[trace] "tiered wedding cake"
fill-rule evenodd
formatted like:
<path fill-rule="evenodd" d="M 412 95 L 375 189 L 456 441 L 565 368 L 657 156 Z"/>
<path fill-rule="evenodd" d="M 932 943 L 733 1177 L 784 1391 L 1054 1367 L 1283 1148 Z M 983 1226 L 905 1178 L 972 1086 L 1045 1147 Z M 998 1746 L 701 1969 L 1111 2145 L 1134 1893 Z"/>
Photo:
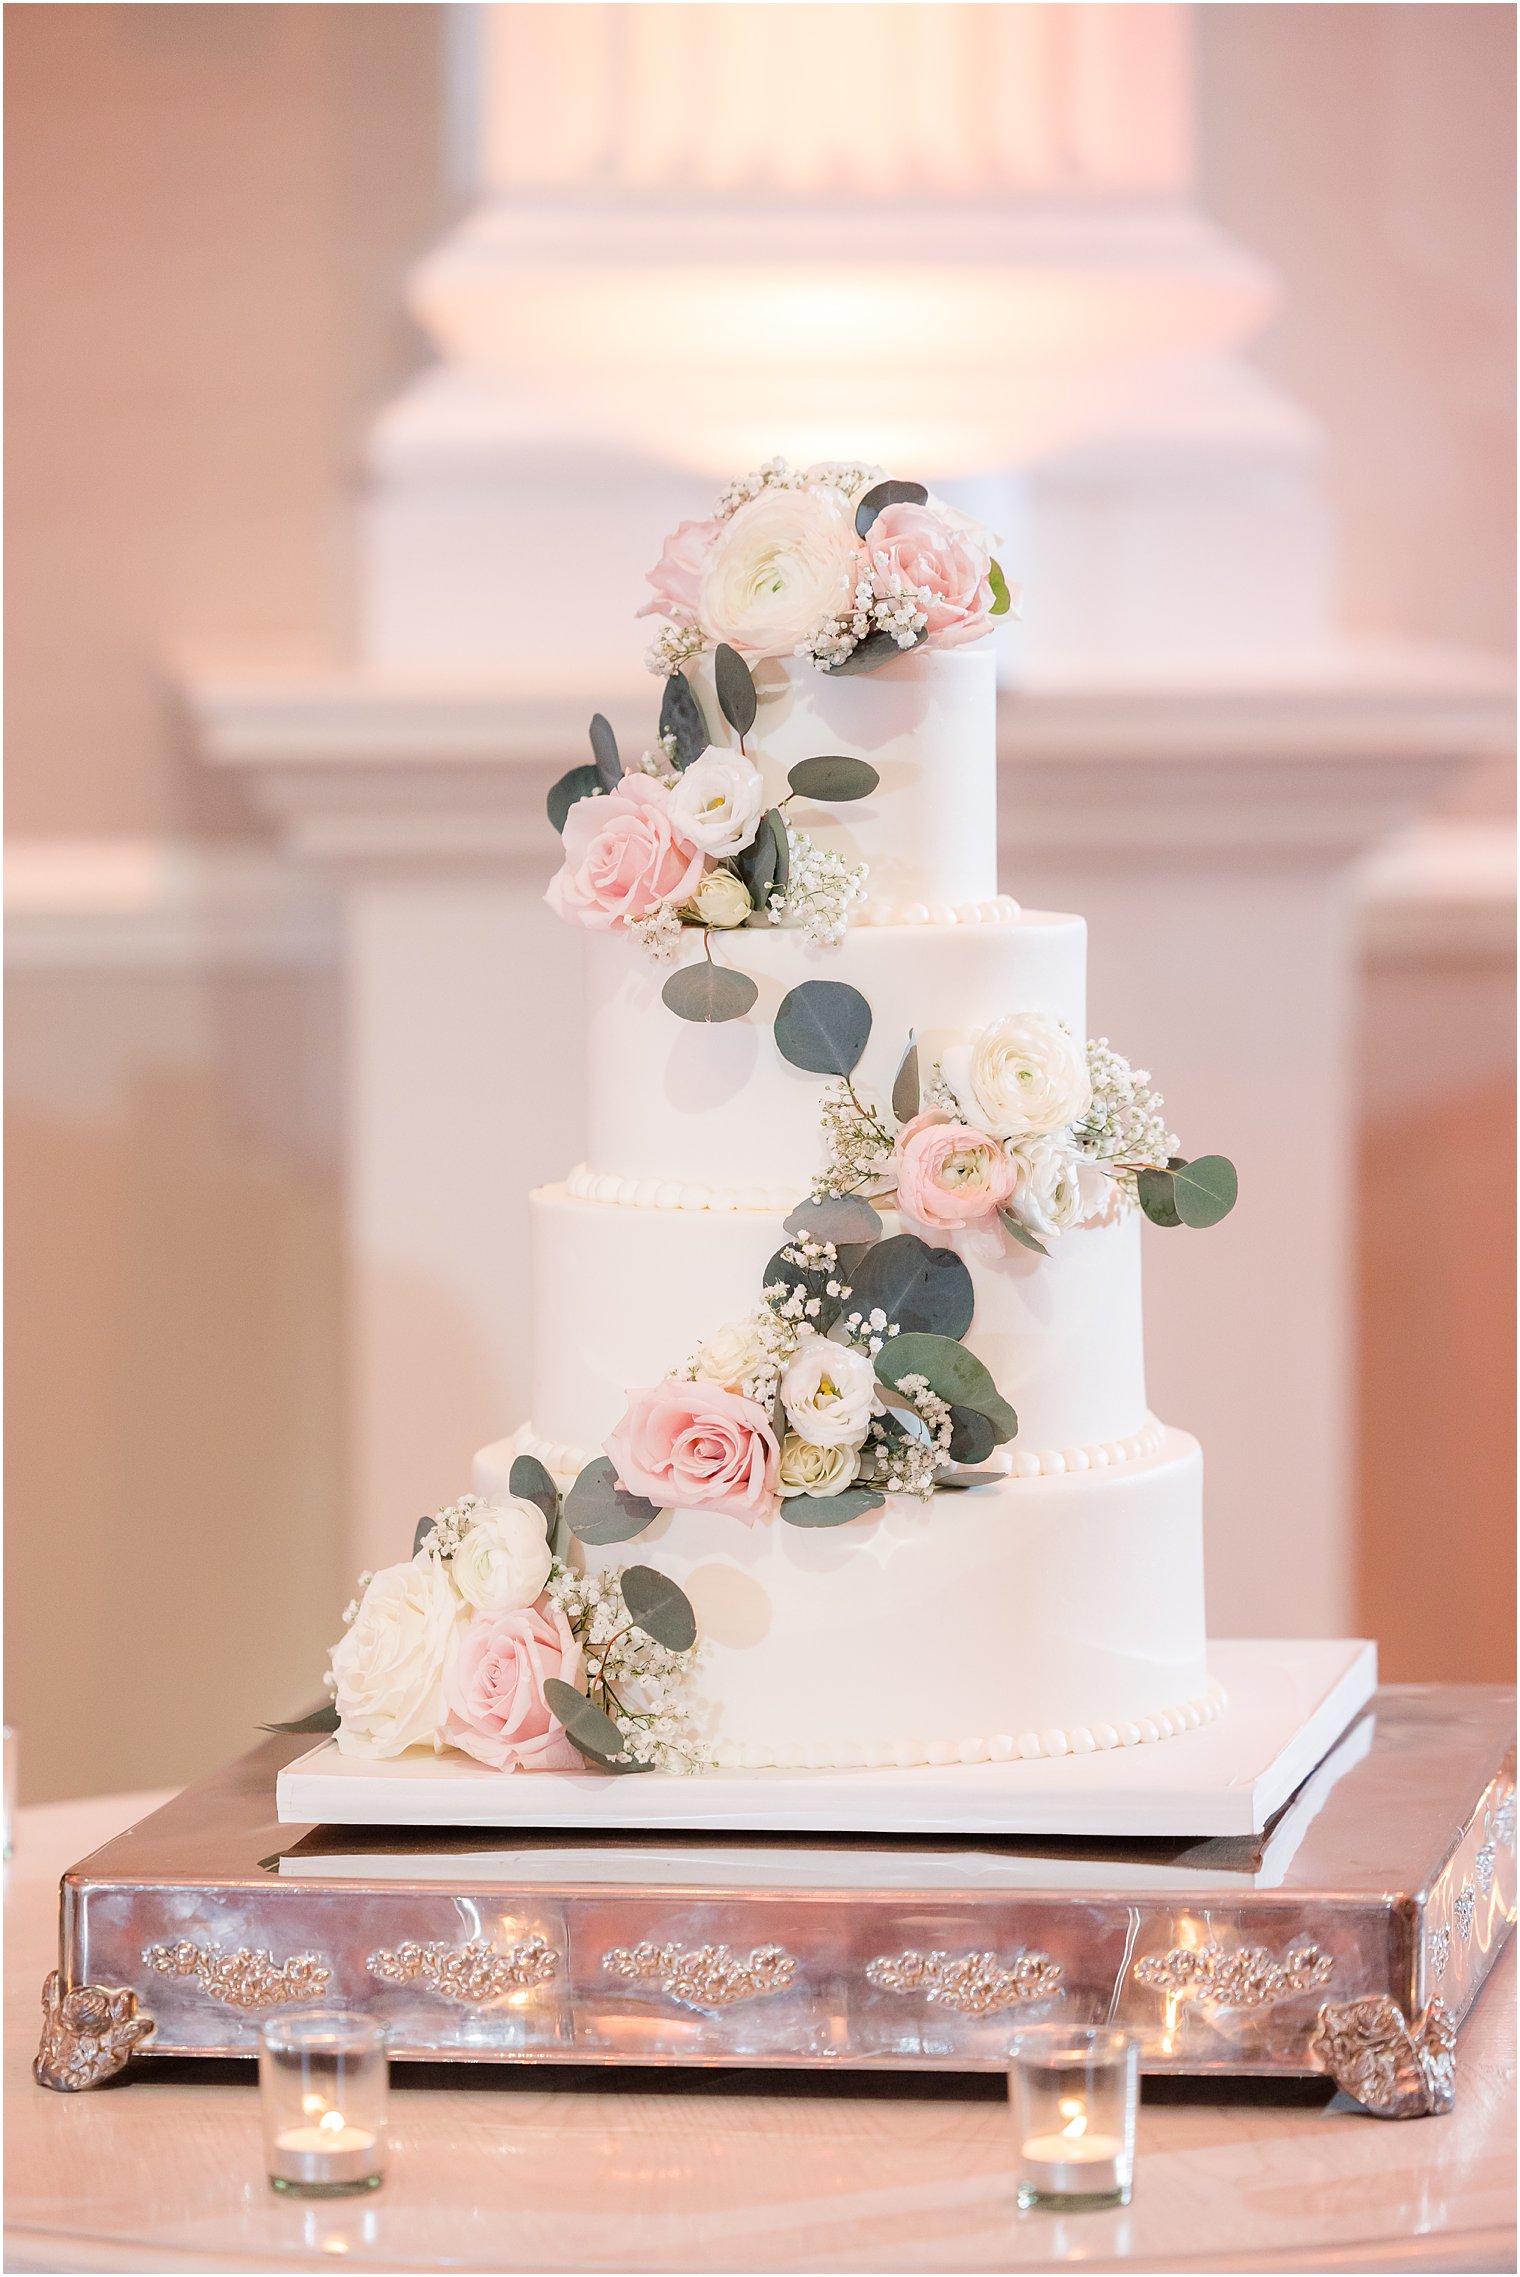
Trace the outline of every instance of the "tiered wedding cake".
<path fill-rule="evenodd" d="M 607 1759 L 631 1735 L 633 1757 L 665 1767 L 868 1766 L 983 1761 L 1110 1748 L 1173 1736 L 1218 1715 L 1205 1649 L 1199 1446 L 1147 1410 L 1139 1285 L 1142 1220 L 1199 1226 L 1225 1214 L 1235 1183 L 1221 1157 L 1183 1163 L 1144 1075 L 1087 1035 L 1084 921 L 1021 908 L 997 889 L 994 627 L 1010 597 L 985 533 L 879 468 L 770 469 L 727 492 L 710 523 L 682 526 L 654 575 L 666 693 L 658 745 L 626 768 L 604 721 L 593 723 L 594 758 L 550 797 L 565 853 L 550 901 L 589 930 L 587 1160 L 533 1198 L 532 1419 L 475 1460 L 476 1496 L 421 1531 L 413 1563 L 371 1583 L 421 1636 L 432 1623 L 438 1689 L 396 1718 L 386 1693 L 393 1637 L 365 1599 L 335 1658 L 341 1745 L 386 1754 L 431 1737 L 512 1769 Z M 523 1542 L 547 1519 L 558 1555 L 549 1581 Z"/>

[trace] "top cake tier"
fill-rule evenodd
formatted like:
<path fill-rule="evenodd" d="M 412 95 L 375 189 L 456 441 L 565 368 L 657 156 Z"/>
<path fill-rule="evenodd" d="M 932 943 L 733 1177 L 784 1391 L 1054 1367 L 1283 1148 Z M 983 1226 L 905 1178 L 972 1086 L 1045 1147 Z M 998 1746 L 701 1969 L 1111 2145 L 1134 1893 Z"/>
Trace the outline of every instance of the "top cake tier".
<path fill-rule="evenodd" d="M 788 818 L 817 842 L 868 868 L 866 896 L 853 921 L 887 924 L 966 916 L 997 897 L 995 649 L 990 639 L 957 649 L 920 649 L 861 676 L 824 674 L 805 660 L 772 661 L 753 668 L 760 709 L 746 746 L 762 772 L 770 804 L 787 796 L 787 771 L 801 760 L 840 754 L 869 762 L 881 780 L 869 797 L 843 806 L 793 798 Z M 690 668 L 710 720 L 720 719 L 707 661 Z"/>

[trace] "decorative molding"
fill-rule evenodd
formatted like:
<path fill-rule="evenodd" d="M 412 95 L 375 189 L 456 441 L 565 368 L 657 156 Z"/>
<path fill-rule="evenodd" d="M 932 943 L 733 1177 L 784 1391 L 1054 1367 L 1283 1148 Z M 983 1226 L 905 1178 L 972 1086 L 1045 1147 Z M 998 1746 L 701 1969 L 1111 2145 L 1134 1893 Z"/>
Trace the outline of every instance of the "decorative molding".
<path fill-rule="evenodd" d="M 153 2018 L 139 2009 L 137 1995 L 129 1988 L 84 1985 L 63 1993 L 60 1973 L 55 1970 L 46 1979 L 42 1995 L 43 2027 L 32 2074 L 40 2086 L 62 2092 L 78 2092 L 94 2088 L 119 2073 L 136 2050 L 152 2036 L 156 2028 Z"/>
<path fill-rule="evenodd" d="M 1144 1957 L 1134 1965 L 1133 1976 L 1142 1986 L 1225 2009 L 1263 2008 L 1323 1986 L 1333 1973 L 1333 1959 L 1312 1942 L 1290 1948 L 1279 1961 L 1266 1946 L 1249 1946 L 1226 1949 L 1213 1945 L 1198 1948 L 1174 1947 L 1163 1956 Z"/>
<path fill-rule="evenodd" d="M 1315 669 L 1203 681 L 1028 683 L 1007 693 L 999 711 L 1004 827 L 1010 875 L 1023 855 L 1080 855 L 1083 861 L 1184 864 L 1217 858 L 1345 860 L 1397 829 L 1474 762 L 1509 750 L 1514 705 L 1510 677 L 1484 657 L 1331 649 Z M 323 863 L 406 868 L 483 868 L 541 879 L 546 861 L 542 798 L 553 778 L 584 755 L 586 704 L 532 683 L 426 685 L 355 673 L 320 679 L 202 679 L 186 691 L 201 749 L 210 764 L 243 773 L 295 853 Z M 655 684 L 620 658 L 598 683 L 609 718 L 632 739 L 653 720 Z"/>
<path fill-rule="evenodd" d="M 314 1954 L 302 1953 L 278 1965 L 269 1951 L 242 1947 L 225 1955 L 215 1943 L 199 1946 L 188 1940 L 169 1945 L 150 1945 L 142 1955 L 144 1965 L 168 1977 L 197 1979 L 207 1996 L 222 2005 L 250 2012 L 317 2000 L 324 1994 L 333 1976 L 331 1969 Z"/>
<path fill-rule="evenodd" d="M 367 1972 L 381 1982 L 395 1984 L 420 1983 L 444 1999 L 468 2006 L 486 2006 L 508 1993 L 543 1984 L 554 1976 L 559 1962 L 553 1948 L 536 1933 L 499 1952 L 485 1938 L 452 1947 L 440 1941 L 421 1946 L 412 1942 L 371 1953 L 366 1962 Z"/>
<path fill-rule="evenodd" d="M 604 1969 L 631 1982 L 656 1982 L 667 1996 L 682 2005 L 703 2009 L 722 2008 L 741 2001 L 765 1997 L 791 1989 L 797 1966 L 796 1958 L 777 1945 L 756 1948 L 745 1961 L 725 1945 L 686 1946 L 641 1944 L 632 1949 L 613 1949 L 604 1956 Z"/>
<path fill-rule="evenodd" d="M 1401 965 L 1476 961 L 1511 962 L 1516 947 L 1516 845 L 1513 821 L 1496 820 L 1461 823 L 1435 820 L 1414 825 L 1372 850 L 1357 867 L 1355 881 L 1364 950 L 1374 960 Z"/>
<path fill-rule="evenodd" d="M 301 969 L 332 964 L 338 953 L 338 913 L 332 889 L 283 854 L 237 842 L 131 838 L 21 838 L 7 844 L 4 870 L 5 966 L 11 973 L 166 972 L 230 969 Z"/>
<path fill-rule="evenodd" d="M 1454 2104 L 1456 2027 L 1443 2002 L 1433 1999 L 1412 2028 L 1391 1996 L 1381 1995 L 1322 2006 L 1307 2049 L 1312 2061 L 1333 2077 L 1338 2087 L 1376 2117 L 1407 2118 L 1448 2113 Z"/>
<path fill-rule="evenodd" d="M 865 1971 L 872 1987 L 906 1995 L 921 1993 L 928 2002 L 976 2017 L 1051 1998 L 1059 1990 L 1063 1969 L 1042 1952 L 1026 1952 L 1004 1965 L 993 1952 L 973 1952 L 954 1957 L 938 1950 L 925 1953 L 909 1950 L 895 1957 L 882 1956 L 872 1960 Z"/>

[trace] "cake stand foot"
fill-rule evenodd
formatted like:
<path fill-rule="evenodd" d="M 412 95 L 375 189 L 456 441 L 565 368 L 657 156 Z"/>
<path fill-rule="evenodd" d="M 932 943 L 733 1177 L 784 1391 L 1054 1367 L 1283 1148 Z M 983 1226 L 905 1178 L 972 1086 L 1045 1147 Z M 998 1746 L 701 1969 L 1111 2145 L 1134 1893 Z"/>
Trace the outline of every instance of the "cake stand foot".
<path fill-rule="evenodd" d="M 1433 1999 L 1412 2027 L 1393 1997 L 1382 1995 L 1322 2005 L 1308 2046 L 1311 2059 L 1332 2076 L 1340 2089 L 1373 2115 L 1383 2118 L 1411 2118 L 1448 2113 L 1454 2105 L 1456 2028 L 1443 2002 Z"/>
<path fill-rule="evenodd" d="M 50 1972 L 43 1990 L 43 2030 L 32 2072 L 41 2086 L 61 2092 L 78 2092 L 101 2085 L 122 2070 L 135 2050 L 155 2032 L 154 2019 L 139 2009 L 136 1993 L 127 1988 L 84 1985 L 64 1993 L 58 1971 Z"/>

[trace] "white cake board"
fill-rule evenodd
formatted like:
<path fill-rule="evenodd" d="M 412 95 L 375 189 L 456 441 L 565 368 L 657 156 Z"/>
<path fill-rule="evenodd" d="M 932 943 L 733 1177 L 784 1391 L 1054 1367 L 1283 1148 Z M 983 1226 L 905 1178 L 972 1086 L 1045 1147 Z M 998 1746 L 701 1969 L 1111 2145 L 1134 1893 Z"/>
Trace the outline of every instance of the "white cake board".
<path fill-rule="evenodd" d="M 328 1738 L 278 1774 L 277 1809 L 280 1823 L 392 1827 L 455 1826 L 905 1834 L 1050 1834 L 1128 1837 L 1234 1836 L 1259 1833 L 1324 1756 L 1376 1689 L 1376 1647 L 1359 1640 L 1235 1640 L 1210 1645 L 1209 1670 L 1229 1696 L 1219 1721 L 1164 1741 L 1081 1756 L 906 1769 L 716 1772 L 690 1777 L 572 1773 L 502 1774 L 456 1754 L 411 1753 L 392 1762 L 343 1757 Z"/>

